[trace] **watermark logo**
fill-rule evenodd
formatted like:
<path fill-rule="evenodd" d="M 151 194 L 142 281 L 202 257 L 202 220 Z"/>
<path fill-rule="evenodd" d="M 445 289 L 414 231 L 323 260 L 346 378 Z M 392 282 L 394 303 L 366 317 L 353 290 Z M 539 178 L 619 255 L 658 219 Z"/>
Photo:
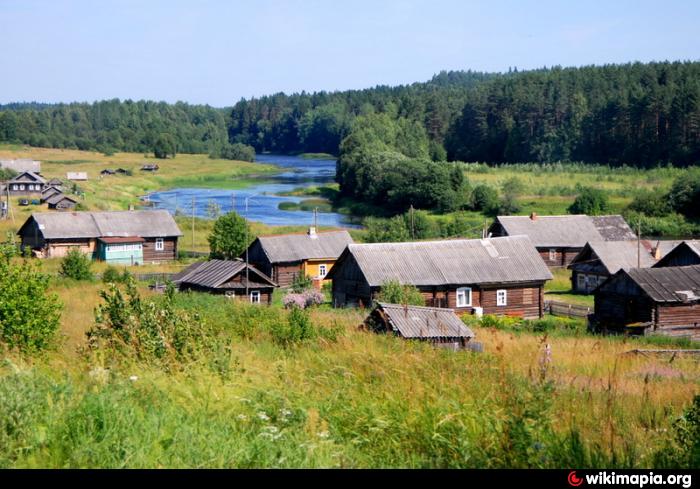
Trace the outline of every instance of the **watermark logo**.
<path fill-rule="evenodd" d="M 575 471 L 571 471 L 568 475 L 567 479 L 570 486 L 576 487 L 581 486 L 583 482 L 583 478 L 578 478 Z"/>

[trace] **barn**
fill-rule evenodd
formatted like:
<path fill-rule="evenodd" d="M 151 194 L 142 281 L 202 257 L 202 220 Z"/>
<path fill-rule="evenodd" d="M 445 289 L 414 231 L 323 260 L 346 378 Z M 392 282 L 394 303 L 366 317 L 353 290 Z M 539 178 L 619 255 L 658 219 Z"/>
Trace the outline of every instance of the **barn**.
<path fill-rule="evenodd" d="M 191 290 L 225 295 L 232 298 L 244 299 L 252 303 L 259 303 L 270 304 L 272 300 L 272 292 L 277 285 L 267 276 L 252 266 L 246 264 L 241 260 L 211 260 L 193 264 L 173 277 L 173 282 L 182 291 Z"/>
<path fill-rule="evenodd" d="M 652 268 L 634 268 L 627 270 L 620 270 L 598 287 L 594 294 L 595 298 L 595 311 L 590 323 L 594 330 L 605 331 L 646 333 L 690 337 L 700 341 L 700 265 L 692 266 Z"/>
<path fill-rule="evenodd" d="M 683 241 L 661 258 L 654 266 L 657 267 L 700 265 L 700 240 L 689 240 L 687 241 Z"/>
<path fill-rule="evenodd" d="M 64 257 L 68 251 L 73 248 L 97 258 L 108 256 L 110 251 L 116 251 L 122 245 L 136 245 L 136 241 L 128 243 L 111 243 L 103 238 L 144 238 L 137 243 L 141 248 L 143 263 L 176 260 L 178 240 L 182 234 L 172 216 L 166 210 L 139 210 L 134 211 L 88 212 L 57 212 L 35 213 L 31 215 L 18 231 L 23 249 L 30 248 L 37 257 Z M 102 247 L 113 247 L 115 250 L 102 250 Z"/>
<path fill-rule="evenodd" d="M 580 293 L 589 294 L 612 275 L 621 269 L 642 268 L 649 268 L 657 262 L 656 256 L 661 252 L 659 248 L 652 248 L 649 241 L 599 241 L 586 243 L 582 251 L 577 254 L 568 267 L 572 272 L 572 290 Z"/>
<path fill-rule="evenodd" d="M 393 281 L 417 287 L 424 296 L 426 306 L 452 309 L 461 314 L 466 313 L 506 315 L 528 318 L 540 318 L 544 313 L 543 285 L 553 277 L 527 236 L 513 236 L 497 238 L 469 240 L 468 239 L 395 243 L 349 244 L 327 277 L 333 280 L 333 302 L 335 307 L 371 305 L 386 282 Z"/>
<path fill-rule="evenodd" d="M 475 336 L 474 332 L 463 323 L 453 310 L 449 309 L 397 304 L 378 303 L 363 323 L 364 328 L 377 333 L 392 334 L 405 339 L 424 341 L 443 347 L 457 350 L 465 347 Z"/>
<path fill-rule="evenodd" d="M 78 205 L 79 201 L 71 197 L 65 195 L 61 193 L 54 193 L 49 197 L 43 200 L 48 204 L 48 209 L 61 210 L 69 210 L 74 208 Z"/>
<path fill-rule="evenodd" d="M 489 234 L 494 237 L 505 236 L 525 235 L 529 237 L 546 264 L 551 267 L 557 267 L 568 266 L 574 258 L 588 242 L 607 241 L 620 241 L 637 240 L 636 236 L 622 216 L 618 215 L 598 216 L 576 215 L 554 216 L 541 216 L 533 213 L 529 216 L 498 216 L 489 229 Z"/>
<path fill-rule="evenodd" d="M 247 250 L 248 256 L 248 261 L 282 287 L 290 286 L 295 278 L 303 274 L 319 283 L 323 283 L 340 255 L 348 244 L 354 243 L 350 235 L 346 230 L 337 231 L 317 232 L 315 227 L 311 227 L 307 233 L 261 236 L 256 239 Z"/>

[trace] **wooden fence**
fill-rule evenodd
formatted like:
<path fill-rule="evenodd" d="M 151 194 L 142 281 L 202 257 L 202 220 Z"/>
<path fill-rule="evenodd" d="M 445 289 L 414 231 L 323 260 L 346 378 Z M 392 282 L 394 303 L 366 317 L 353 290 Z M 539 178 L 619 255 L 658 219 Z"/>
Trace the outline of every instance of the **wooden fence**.
<path fill-rule="evenodd" d="M 589 314 L 593 314 L 593 308 L 588 306 L 575 305 L 551 300 L 545 300 L 545 311 L 555 316 L 559 316 L 573 318 L 587 318 Z"/>

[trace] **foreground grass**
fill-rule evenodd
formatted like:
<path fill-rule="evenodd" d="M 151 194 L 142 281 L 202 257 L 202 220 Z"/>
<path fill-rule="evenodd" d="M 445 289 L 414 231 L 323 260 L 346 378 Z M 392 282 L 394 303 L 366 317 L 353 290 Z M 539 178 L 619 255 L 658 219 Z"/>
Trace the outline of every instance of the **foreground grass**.
<path fill-rule="evenodd" d="M 85 329 L 90 326 L 99 284 L 56 284 L 67 304 L 62 333 L 73 340 L 35 360 L 5 353 L 0 378 L 0 466 L 9 467 L 618 467 L 649 467 L 671 436 L 671 425 L 697 392 L 700 380 L 697 360 L 680 356 L 673 361 L 624 354 L 641 343 L 620 338 L 590 337 L 580 333 L 543 335 L 474 327 L 485 354 L 443 351 L 421 344 L 359 331 L 363 311 L 318 309 L 311 315 L 315 326 L 337 330 L 335 338 L 320 337 L 286 348 L 275 342 L 272 325 L 287 318 L 283 309 L 241 305 L 220 297 L 182 294 L 176 300 L 180 309 L 199 312 L 215 342 L 190 361 L 158 363 L 113 356 L 101 351 L 77 355 Z M 543 343 L 551 344 L 551 362 L 543 362 Z"/>

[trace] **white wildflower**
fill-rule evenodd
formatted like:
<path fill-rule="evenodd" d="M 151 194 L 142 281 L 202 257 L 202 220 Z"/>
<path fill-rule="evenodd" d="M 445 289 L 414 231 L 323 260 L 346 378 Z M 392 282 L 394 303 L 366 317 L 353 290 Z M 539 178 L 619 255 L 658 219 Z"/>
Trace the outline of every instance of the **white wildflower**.
<path fill-rule="evenodd" d="M 238 417 L 237 418 L 244 421 L 248 419 L 248 417 L 244 414 L 240 414 L 236 416 Z"/>
<path fill-rule="evenodd" d="M 257 413 L 257 417 L 262 420 L 264 421 L 268 421 L 270 419 L 268 415 L 265 412 L 261 411 Z"/>
<path fill-rule="evenodd" d="M 317 433 L 317 435 L 320 438 L 324 438 L 324 439 L 329 437 L 330 435 L 331 434 L 327 431 L 324 431 Z"/>
<path fill-rule="evenodd" d="M 281 415 L 285 417 L 288 417 L 292 415 L 292 412 L 288 409 L 281 409 L 280 412 Z"/>
<path fill-rule="evenodd" d="M 138 380 L 138 376 L 134 375 L 131 375 L 129 378 L 130 381 L 134 382 Z"/>

